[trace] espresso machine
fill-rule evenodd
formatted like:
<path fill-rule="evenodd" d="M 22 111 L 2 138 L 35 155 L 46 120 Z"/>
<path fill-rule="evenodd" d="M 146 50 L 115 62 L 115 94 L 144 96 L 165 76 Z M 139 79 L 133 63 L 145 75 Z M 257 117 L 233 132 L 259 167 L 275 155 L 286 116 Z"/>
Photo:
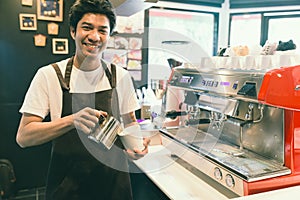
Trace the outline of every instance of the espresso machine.
<path fill-rule="evenodd" d="M 237 195 L 242 196 L 283 188 L 300 184 L 300 66 L 286 67 L 264 70 L 217 69 L 203 67 L 190 64 L 188 68 L 181 66 L 174 68 L 167 85 L 166 93 L 163 99 L 162 115 L 164 119 L 161 131 L 164 146 L 170 150 L 173 157 L 177 157 L 186 162 L 215 181 L 223 187 Z"/>

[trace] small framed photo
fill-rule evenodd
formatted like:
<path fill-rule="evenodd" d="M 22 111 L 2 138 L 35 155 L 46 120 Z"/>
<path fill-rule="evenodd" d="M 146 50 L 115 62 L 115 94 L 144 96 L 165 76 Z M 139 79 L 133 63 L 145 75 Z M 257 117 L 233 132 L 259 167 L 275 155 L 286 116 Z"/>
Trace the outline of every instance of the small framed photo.
<path fill-rule="evenodd" d="M 129 49 L 137 50 L 142 48 L 142 38 L 131 37 L 130 39 L 129 37 Z"/>
<path fill-rule="evenodd" d="M 106 49 L 103 54 L 103 59 L 107 61 L 115 64 L 121 67 L 126 68 L 127 66 L 127 50 L 115 49 Z"/>
<path fill-rule="evenodd" d="M 127 38 L 119 36 L 115 36 L 114 38 L 115 48 L 118 49 L 128 49 L 128 42 Z"/>
<path fill-rule="evenodd" d="M 52 41 L 52 48 L 53 54 L 68 54 L 69 52 L 68 43 L 68 39 L 62 38 L 53 38 Z"/>
<path fill-rule="evenodd" d="M 27 6 L 32 6 L 33 4 L 33 0 L 23 0 L 21 1 L 22 5 Z"/>
<path fill-rule="evenodd" d="M 40 20 L 57 21 L 62 22 L 63 20 L 63 0 L 37 0 L 37 18 Z"/>
<path fill-rule="evenodd" d="M 142 50 L 129 50 L 128 53 L 128 58 L 131 59 L 138 60 L 142 60 Z"/>
<path fill-rule="evenodd" d="M 36 14 L 28 14 L 20 13 L 19 16 L 20 26 L 20 30 L 37 30 L 37 25 Z"/>
<path fill-rule="evenodd" d="M 142 68 L 141 61 L 128 59 L 127 68 L 129 70 L 141 70 Z"/>

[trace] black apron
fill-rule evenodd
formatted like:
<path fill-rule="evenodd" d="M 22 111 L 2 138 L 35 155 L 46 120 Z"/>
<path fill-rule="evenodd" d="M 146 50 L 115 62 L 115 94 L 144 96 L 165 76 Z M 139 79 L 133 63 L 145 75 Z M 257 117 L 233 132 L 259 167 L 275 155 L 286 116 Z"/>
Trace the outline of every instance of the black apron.
<path fill-rule="evenodd" d="M 96 200 L 100 199 L 107 200 L 111 199 L 118 200 L 132 200 L 132 194 L 127 158 L 123 150 L 123 145 L 118 138 L 112 148 L 108 150 L 102 145 L 88 139 L 87 135 L 75 128 L 54 140 L 53 141 L 51 160 L 48 173 L 46 192 L 46 200 Z M 114 65 L 111 66 L 111 74 L 104 62 L 102 64 L 112 89 L 90 94 L 69 93 L 69 85 L 73 62 L 73 56 L 69 61 L 65 73 L 65 78 L 64 80 L 57 64 L 52 64 L 58 76 L 63 92 L 63 102 L 62 117 L 76 112 L 88 106 L 89 107 L 105 111 L 116 118 L 120 119 L 119 107 L 117 97 L 116 88 L 116 70 Z M 80 85 L 80 79 L 76 82 Z"/>

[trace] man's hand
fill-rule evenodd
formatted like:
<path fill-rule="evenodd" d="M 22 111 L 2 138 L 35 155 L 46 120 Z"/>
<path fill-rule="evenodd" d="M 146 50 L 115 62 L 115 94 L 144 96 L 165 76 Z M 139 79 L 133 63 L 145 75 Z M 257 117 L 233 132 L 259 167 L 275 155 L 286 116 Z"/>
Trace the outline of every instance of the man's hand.
<path fill-rule="evenodd" d="M 100 115 L 108 116 L 107 115 L 107 113 L 103 111 L 101 111 L 87 107 L 83 109 L 74 114 L 73 115 L 73 123 L 76 129 L 77 129 L 85 133 L 86 134 L 90 134 L 93 129 L 98 125 Z"/>
<path fill-rule="evenodd" d="M 125 151 L 130 159 L 135 160 L 139 159 L 145 156 L 148 152 L 148 146 L 150 142 L 150 139 L 148 138 L 144 138 L 143 140 L 143 144 L 145 148 L 142 150 L 136 149 L 136 147 L 133 151 L 129 149 L 128 149 Z"/>

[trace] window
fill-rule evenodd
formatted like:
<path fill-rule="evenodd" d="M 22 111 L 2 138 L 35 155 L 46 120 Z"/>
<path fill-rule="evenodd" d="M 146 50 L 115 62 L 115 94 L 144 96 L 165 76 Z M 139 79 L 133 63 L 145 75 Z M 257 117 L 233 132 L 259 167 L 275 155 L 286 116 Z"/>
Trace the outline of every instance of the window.
<path fill-rule="evenodd" d="M 168 79 L 171 71 L 169 64 L 167 60 L 171 58 L 181 62 L 186 62 L 199 63 L 200 58 L 203 57 L 212 56 L 214 51 L 214 46 L 217 36 L 216 23 L 218 15 L 215 13 L 204 13 L 192 11 L 188 11 L 151 8 L 153 9 L 149 9 L 149 19 L 148 42 L 148 80 L 155 79 Z"/>
<path fill-rule="evenodd" d="M 299 50 L 300 44 L 300 32 L 299 28 L 300 20 L 300 16 L 296 16 L 292 17 L 279 17 L 271 18 L 273 17 L 268 18 L 268 40 L 276 42 L 282 41 L 287 43 L 291 38 L 298 48 Z"/>
<path fill-rule="evenodd" d="M 230 42 L 230 46 L 243 45 L 255 45 L 260 44 L 261 30 L 261 14 L 242 14 L 240 15 L 233 15 L 231 18 L 231 23 Z"/>
<path fill-rule="evenodd" d="M 283 12 L 273 11 L 268 12 L 254 13 L 243 14 L 241 13 L 231 14 L 229 41 L 229 46 L 242 45 L 256 45 L 260 44 L 262 47 L 265 43 L 267 39 L 272 42 L 277 42 L 281 41 L 286 42 L 292 39 L 298 48 L 300 45 L 300 32 L 299 28 L 300 20 L 300 11 L 287 11 Z"/>

